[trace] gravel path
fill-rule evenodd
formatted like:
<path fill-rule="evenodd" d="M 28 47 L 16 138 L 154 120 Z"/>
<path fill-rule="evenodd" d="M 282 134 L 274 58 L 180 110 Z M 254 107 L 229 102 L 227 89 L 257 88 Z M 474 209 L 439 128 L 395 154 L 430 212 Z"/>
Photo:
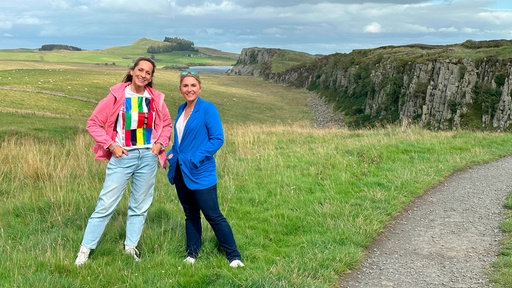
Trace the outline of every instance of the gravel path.
<path fill-rule="evenodd" d="M 362 287 L 369 288 L 402 287 L 412 288 L 429 287 L 489 287 L 485 271 L 496 258 L 499 250 L 499 242 L 503 235 L 498 225 L 504 220 L 504 205 L 506 197 L 512 189 L 512 156 L 494 162 L 469 168 L 455 173 L 417 199 L 398 217 L 388 227 L 369 249 L 361 269 L 354 271 L 341 280 L 341 287 Z"/>

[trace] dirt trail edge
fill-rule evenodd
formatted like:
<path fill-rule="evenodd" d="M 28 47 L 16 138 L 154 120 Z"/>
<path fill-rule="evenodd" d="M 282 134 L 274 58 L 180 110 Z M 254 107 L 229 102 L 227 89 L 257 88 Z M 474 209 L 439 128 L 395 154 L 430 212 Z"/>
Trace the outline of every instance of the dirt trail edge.
<path fill-rule="evenodd" d="M 340 281 L 341 287 L 353 288 L 358 287 L 372 288 L 399 287 L 415 288 L 424 287 L 489 287 L 489 281 L 485 271 L 497 257 L 503 235 L 499 227 L 504 218 L 504 207 L 505 199 L 512 189 L 512 156 L 494 162 L 465 169 L 454 173 L 441 183 L 430 189 L 422 196 L 413 201 L 402 214 L 394 220 L 368 250 L 361 268 L 346 275 Z"/>

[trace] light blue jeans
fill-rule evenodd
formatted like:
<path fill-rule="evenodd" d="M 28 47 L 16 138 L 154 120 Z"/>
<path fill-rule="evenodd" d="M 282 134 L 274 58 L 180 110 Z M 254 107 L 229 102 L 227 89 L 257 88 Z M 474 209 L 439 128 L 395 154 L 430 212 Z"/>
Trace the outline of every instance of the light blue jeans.
<path fill-rule="evenodd" d="M 136 247 L 139 241 L 147 214 L 149 208 L 153 199 L 156 173 L 158 164 L 158 157 L 152 153 L 150 149 L 134 149 L 128 151 L 128 156 L 124 155 L 120 158 L 112 157 L 109 162 L 106 169 L 106 175 L 103 187 L 98 198 L 95 209 L 88 221 L 82 242 L 82 246 L 91 249 L 95 249 L 108 223 L 124 193 L 131 177 L 130 195 L 127 212 L 126 231 L 125 245 Z"/>

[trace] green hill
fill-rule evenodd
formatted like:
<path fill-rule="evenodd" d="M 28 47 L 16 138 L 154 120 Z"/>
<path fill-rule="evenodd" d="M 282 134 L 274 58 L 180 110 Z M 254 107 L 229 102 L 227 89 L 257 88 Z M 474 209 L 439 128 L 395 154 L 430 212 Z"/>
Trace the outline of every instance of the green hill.
<path fill-rule="evenodd" d="M 163 45 L 163 41 L 146 38 L 141 38 L 130 45 L 124 46 L 117 46 L 101 50 L 94 50 L 72 51 L 63 50 L 41 51 L 38 49 L 18 49 L 0 50 L 0 61 L 28 61 L 58 63 L 75 63 L 118 66 L 128 66 L 133 63 L 133 60 L 140 56 L 145 56 L 152 57 L 156 62 L 159 67 L 169 66 L 174 67 L 201 66 L 229 66 L 234 64 L 238 58 L 238 54 L 225 52 L 205 47 L 194 47 L 199 51 L 177 51 L 166 53 L 151 54 L 147 52 L 148 47 L 152 45 Z"/>

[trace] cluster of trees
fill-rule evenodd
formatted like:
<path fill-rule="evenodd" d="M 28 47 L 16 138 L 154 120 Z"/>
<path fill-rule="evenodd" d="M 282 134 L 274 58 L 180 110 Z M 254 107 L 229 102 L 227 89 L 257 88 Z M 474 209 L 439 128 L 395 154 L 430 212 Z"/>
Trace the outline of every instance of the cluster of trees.
<path fill-rule="evenodd" d="M 61 50 L 78 51 L 82 51 L 82 49 L 74 46 L 59 44 L 45 44 L 44 46 L 43 44 L 39 50 L 40 51 L 44 51 Z"/>
<path fill-rule="evenodd" d="M 176 51 L 192 51 L 197 52 L 198 50 L 194 48 L 194 44 L 192 41 L 180 38 L 174 37 L 165 37 L 164 41 L 165 43 L 161 45 L 154 46 L 154 45 L 148 47 L 147 52 L 148 53 L 164 53 Z"/>

